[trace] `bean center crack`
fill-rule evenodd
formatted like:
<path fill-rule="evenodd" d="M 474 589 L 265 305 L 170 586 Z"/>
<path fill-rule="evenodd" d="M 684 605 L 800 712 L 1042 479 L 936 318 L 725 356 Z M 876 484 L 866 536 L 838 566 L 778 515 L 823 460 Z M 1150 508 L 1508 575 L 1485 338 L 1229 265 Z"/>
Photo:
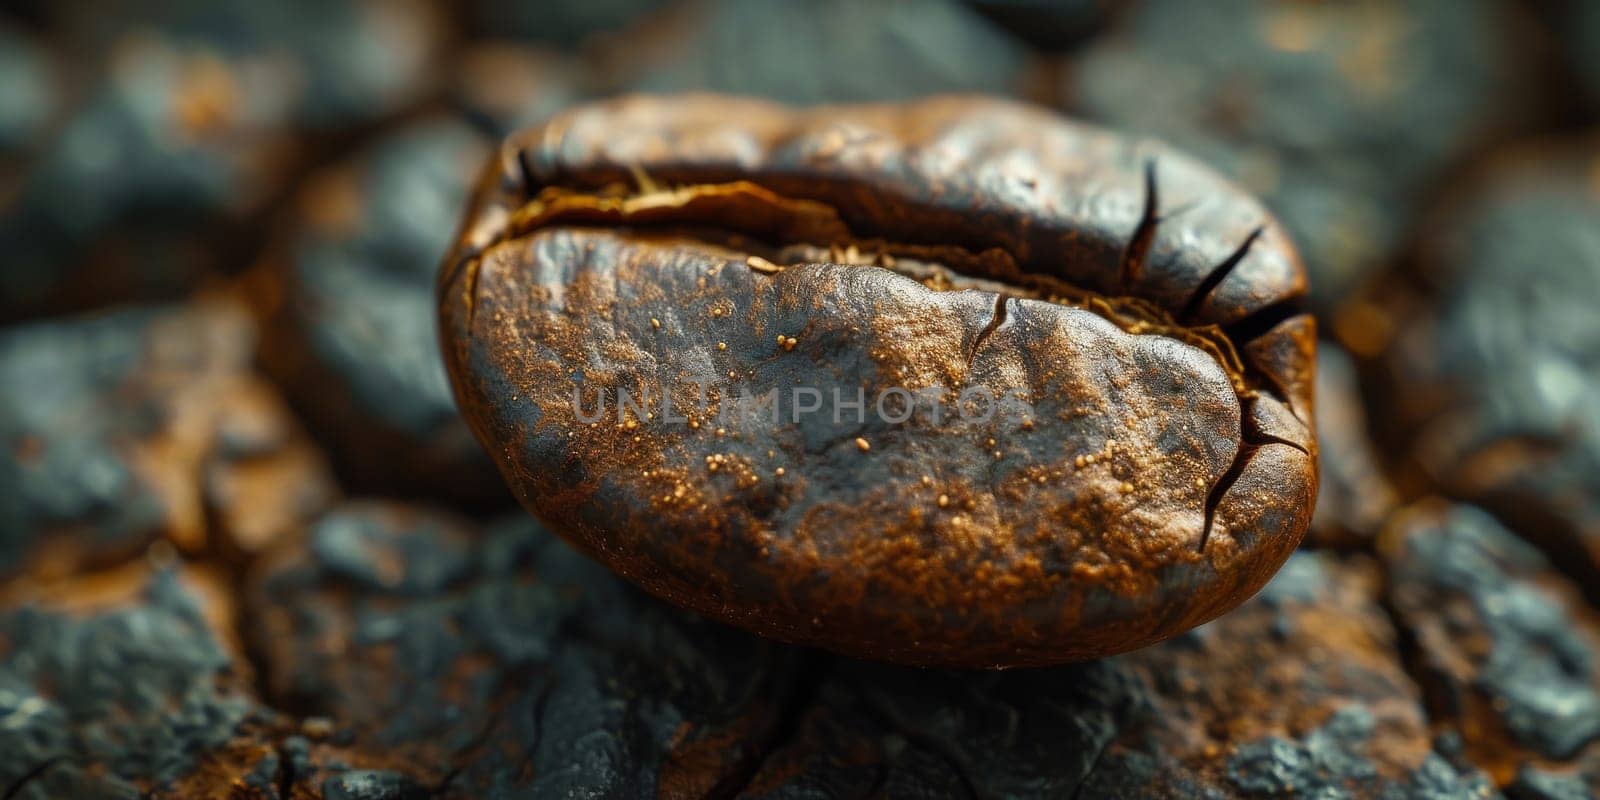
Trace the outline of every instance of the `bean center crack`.
<path fill-rule="evenodd" d="M 1258 388 L 1228 333 L 1217 324 L 1187 324 L 1155 302 L 1135 296 L 1101 294 L 1053 276 L 1022 269 L 1013 255 L 1000 247 L 976 251 L 957 245 L 904 243 L 862 235 L 853 230 L 834 207 L 816 200 L 786 196 L 748 180 L 662 187 L 637 174 L 637 187 L 617 182 L 593 191 L 546 185 L 512 214 L 501 241 L 553 226 L 601 226 L 669 232 L 693 240 L 748 253 L 747 265 L 755 272 L 770 277 L 798 264 L 827 263 L 888 269 L 938 291 L 979 289 L 997 294 L 996 316 L 1003 316 L 1006 298 L 1032 299 L 1093 312 L 1131 334 L 1165 336 L 1201 349 L 1219 363 L 1242 400 L 1254 396 Z M 1147 240 L 1158 219 L 1148 208 L 1134 241 Z M 1253 233 L 1218 271 L 1225 273 L 1249 248 L 1257 236 Z M 475 294 L 476 263 L 470 265 L 468 296 Z M 1216 271 L 1196 291 L 1212 289 L 1220 277 Z"/>

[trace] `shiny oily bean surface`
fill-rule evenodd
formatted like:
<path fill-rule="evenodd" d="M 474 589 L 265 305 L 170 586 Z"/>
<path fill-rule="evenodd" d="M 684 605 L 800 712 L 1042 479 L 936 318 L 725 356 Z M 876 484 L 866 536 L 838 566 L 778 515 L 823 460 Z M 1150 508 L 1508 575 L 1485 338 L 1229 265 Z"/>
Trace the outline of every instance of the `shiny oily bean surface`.
<path fill-rule="evenodd" d="M 526 507 L 581 549 L 648 590 L 679 605 L 775 638 L 898 663 L 984 667 L 1034 665 L 1098 657 L 1159 641 L 1233 608 L 1265 583 L 1304 536 L 1317 489 L 1312 411 L 1314 324 L 1299 308 L 1306 281 L 1291 243 L 1260 204 L 1196 162 L 1156 142 L 1132 140 L 1019 104 L 971 97 L 798 110 L 753 100 L 698 95 L 625 98 L 576 108 L 508 139 L 486 173 L 440 279 L 441 341 L 460 407 Z"/>

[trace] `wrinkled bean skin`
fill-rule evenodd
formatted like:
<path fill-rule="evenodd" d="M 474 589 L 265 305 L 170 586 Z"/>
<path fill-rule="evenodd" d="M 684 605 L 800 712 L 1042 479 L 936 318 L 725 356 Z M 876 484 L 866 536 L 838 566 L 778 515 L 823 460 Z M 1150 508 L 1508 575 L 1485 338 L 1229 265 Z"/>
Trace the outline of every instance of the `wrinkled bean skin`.
<path fill-rule="evenodd" d="M 972 98 L 793 110 L 753 100 L 634 97 L 576 108 L 506 141 L 484 178 L 440 281 L 442 345 L 460 408 L 526 507 L 587 553 L 666 600 L 770 637 L 898 663 L 984 667 L 1034 665 L 1098 657 L 1156 642 L 1234 608 L 1268 579 L 1304 536 L 1316 492 L 1315 441 L 1311 432 L 1314 323 L 1296 310 L 1306 284 L 1294 249 L 1261 205 L 1196 163 L 1158 143 L 1127 140 L 1014 103 Z M 1020 398 L 990 415 L 919 406 L 907 421 L 874 411 L 873 400 L 892 387 Z M 733 407 L 731 397 L 817 387 L 825 398 L 816 414 Z M 671 408 L 589 419 L 603 390 L 673 394 Z M 863 390 L 868 412 L 833 406 L 832 388 Z M 703 412 L 694 378 L 711 382 Z"/>

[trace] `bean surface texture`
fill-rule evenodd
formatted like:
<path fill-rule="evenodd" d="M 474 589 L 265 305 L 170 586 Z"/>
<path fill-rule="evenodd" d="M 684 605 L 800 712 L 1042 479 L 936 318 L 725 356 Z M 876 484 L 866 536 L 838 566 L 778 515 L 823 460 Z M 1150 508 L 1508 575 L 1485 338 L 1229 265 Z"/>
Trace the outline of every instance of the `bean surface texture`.
<path fill-rule="evenodd" d="M 1193 160 L 1155 142 L 1129 139 L 1022 105 L 979 98 L 937 98 L 907 104 L 790 108 L 752 100 L 699 95 L 627 98 L 575 108 L 507 140 L 484 177 L 440 278 L 441 340 L 459 405 L 525 506 L 581 549 L 653 593 L 700 613 L 779 639 L 900 663 L 983 667 L 1035 665 L 1098 657 L 1156 642 L 1229 610 L 1259 589 L 1297 546 L 1308 524 L 1317 484 L 1312 426 L 1315 325 L 1299 308 L 1307 286 L 1296 253 L 1277 224 L 1257 202 Z"/>

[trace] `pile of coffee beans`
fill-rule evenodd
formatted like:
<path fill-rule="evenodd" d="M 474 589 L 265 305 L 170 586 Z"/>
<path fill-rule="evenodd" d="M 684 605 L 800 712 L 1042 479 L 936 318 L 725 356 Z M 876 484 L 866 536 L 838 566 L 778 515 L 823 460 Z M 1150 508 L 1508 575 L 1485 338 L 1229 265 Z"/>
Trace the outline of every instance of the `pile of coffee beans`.
<path fill-rule="evenodd" d="M 0 10 L 0 798 L 954 797 L 1371 797 L 1564 799 L 1600 795 L 1600 93 L 1600 16 L 1588 2 L 1163 0 L 705 0 L 19 3 Z M 776 407 L 722 408 L 779 389 Z M 946 389 L 941 423 L 922 394 Z"/>

